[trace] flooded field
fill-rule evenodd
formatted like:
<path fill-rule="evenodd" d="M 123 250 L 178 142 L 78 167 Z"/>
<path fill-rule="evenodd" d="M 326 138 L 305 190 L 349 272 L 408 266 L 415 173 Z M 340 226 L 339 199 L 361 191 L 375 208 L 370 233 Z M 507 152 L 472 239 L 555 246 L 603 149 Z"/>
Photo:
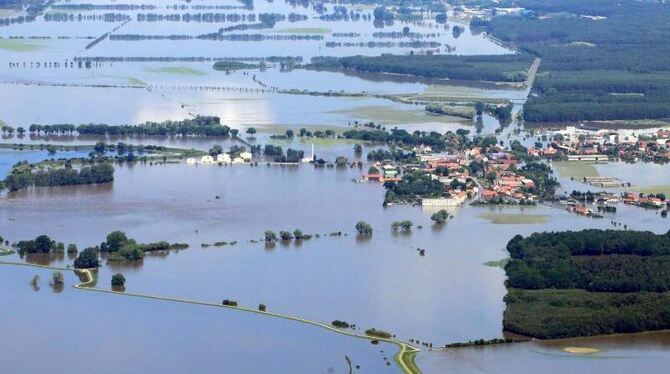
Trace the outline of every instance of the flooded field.
<path fill-rule="evenodd" d="M 424 10 L 416 21 L 375 22 L 371 17 L 375 6 L 327 4 L 303 6 L 281 1 L 199 2 L 141 1 L 126 9 L 116 2 L 96 0 L 86 6 L 58 1 L 33 21 L 0 26 L 0 124 L 28 129 L 31 124 L 135 124 L 209 116 L 221 117 L 221 123 L 240 131 L 240 137 L 140 136 L 86 136 L 1 132 L 0 179 L 18 162 L 89 156 L 87 151 L 15 150 L 11 144 L 92 145 L 99 141 L 198 149 L 272 144 L 308 151 L 314 146 L 317 157 L 332 160 L 341 155 L 363 167 L 321 168 L 310 165 L 190 165 L 183 161 L 116 164 L 113 183 L 0 192 L 0 235 L 10 243 L 43 235 L 82 248 L 99 245 L 111 231 L 121 230 L 140 243 L 162 241 L 189 244 L 189 249 L 148 255 L 140 262 L 116 264 L 103 260 L 98 273 L 98 288 L 109 289 L 113 274 L 124 273 L 127 292 L 216 303 L 228 298 L 252 309 L 263 303 L 272 311 L 328 324 L 337 320 L 357 325 L 350 331 L 360 335 L 370 328 L 387 331 L 403 342 L 432 344 L 435 350 L 424 349 L 415 359 L 422 372 L 528 372 L 541 365 L 549 372 L 627 372 L 635 368 L 657 373 L 670 359 L 667 334 L 600 338 L 588 340 L 525 343 L 444 351 L 438 348 L 450 343 L 503 337 L 506 244 L 515 234 L 611 227 L 614 220 L 632 229 L 666 232 L 669 225 L 656 212 L 619 204 L 617 213 L 600 219 L 577 216 L 558 206 L 478 207 L 467 204 L 448 210 L 454 216 L 441 226 L 430 221 L 436 210 L 406 205 L 383 206 L 385 190 L 381 183 L 353 183 L 369 171 L 366 153 L 391 145 L 335 138 L 276 138 L 287 130 L 331 130 L 341 133 L 358 123 L 373 122 L 381 127 L 443 133 L 460 129 L 516 140 L 517 119 L 530 89 L 500 85 L 294 68 L 293 64 L 308 63 L 312 57 L 422 53 L 485 55 L 514 53 L 455 20 L 437 24 L 434 12 Z M 52 270 L 0 264 L 0 294 L 5 304 L 20 307 L 0 318 L 0 366 L 14 372 L 72 372 L 73 362 L 95 372 L 193 371 L 198 372 L 387 373 L 402 371 L 393 358 L 399 346 L 349 336 L 292 321 L 227 309 L 73 289 L 79 281 L 73 272 L 65 271 L 65 287 L 58 291 L 49 286 Z M 565 192 L 584 188 L 583 176 L 612 176 L 631 182 L 634 192 L 670 192 L 668 166 L 613 163 L 598 165 L 553 164 L 555 174 Z M 511 123 L 506 127 L 486 111 L 478 120 L 428 113 L 426 102 L 472 103 L 478 101 L 514 103 Z M 75 256 L 25 256 L 1 255 L 0 262 L 16 262 L 59 267 L 71 266 Z M 264 244 L 264 231 L 298 230 L 314 236 L 309 240 Z M 259 64 L 247 70 L 214 71 L 215 59 Z M 358 237 L 354 225 L 363 219 L 375 229 L 371 237 Z M 410 232 L 394 231 L 391 224 L 410 219 L 414 225 Z M 589 355 L 566 352 L 569 347 L 595 348 Z M 35 274 L 42 278 L 37 287 L 30 284 Z M 251 126 L 259 131 L 253 136 L 244 133 Z M 362 144 L 362 153 L 354 153 L 354 144 Z M 7 10 L 0 17 L 15 17 Z"/>
<path fill-rule="evenodd" d="M 557 208 L 544 207 L 508 208 L 466 207 L 454 212 L 455 218 L 442 227 L 431 225 L 430 210 L 400 206 L 382 208 L 383 190 L 380 185 L 351 183 L 361 172 L 357 169 L 315 169 L 311 166 L 291 167 L 268 166 L 246 167 L 189 166 L 179 165 L 119 167 L 113 185 L 28 190 L 10 194 L 0 201 L 0 219 L 13 240 L 47 234 L 58 240 L 76 243 L 81 247 L 99 244 L 107 233 L 119 229 L 140 242 L 166 241 L 190 243 L 190 249 L 159 257 L 147 256 L 141 265 L 102 267 L 100 274 L 101 282 L 106 285 L 114 272 L 125 273 L 129 290 L 174 296 L 185 296 L 211 301 L 230 297 L 245 305 L 264 303 L 278 311 L 306 316 L 325 322 L 340 319 L 365 327 L 384 328 L 402 338 L 433 342 L 437 345 L 474 339 L 501 337 L 505 272 L 483 264 L 507 257 L 503 246 L 515 235 L 543 231 L 611 227 L 610 220 L 580 217 Z M 631 228 L 666 232 L 667 222 L 651 211 L 622 205 L 614 218 Z M 322 236 L 297 244 L 277 244 L 268 248 L 262 241 L 264 231 L 297 230 Z M 376 230 L 370 240 L 357 238 L 353 225 L 363 218 Z M 406 219 L 424 227 L 406 234 L 391 231 L 391 222 Z M 26 224 L 40 218 L 59 222 L 46 227 Z M 201 248 L 202 243 L 238 242 L 231 246 Z M 416 248 L 426 249 L 426 257 L 419 256 Z M 334 232 L 342 232 L 342 236 L 330 236 Z M 68 214 L 76 205 L 76 214 Z"/>
<path fill-rule="evenodd" d="M 77 364 L 102 373 L 120 372 L 139 373 L 147 370 L 208 372 L 226 370 L 241 372 L 271 372 L 280 368 L 295 372 L 324 372 L 346 373 L 349 369 L 348 359 L 364 373 L 399 372 L 385 364 L 383 350 L 390 359 L 395 347 L 387 344 L 373 345 L 366 340 L 352 338 L 278 319 L 262 318 L 240 312 L 211 307 L 147 300 L 131 297 L 115 296 L 77 290 L 71 287 L 80 280 L 72 273 L 65 272 L 65 287 L 57 293 L 48 285 L 52 272 L 33 268 L 3 266 L 0 272 L 3 299 L 21 306 L 21 314 L 9 313 L 0 320 L 0 326 L 3 332 L 0 341 L 5 348 L 0 356 L 0 363 L 15 372 L 68 372 L 73 370 L 72 360 L 63 360 L 62 357 L 75 357 Z M 34 345 L 38 343 L 49 347 L 41 350 L 40 359 L 35 359 Z M 38 274 L 41 279 L 37 291 L 31 284 L 31 279 Z"/>

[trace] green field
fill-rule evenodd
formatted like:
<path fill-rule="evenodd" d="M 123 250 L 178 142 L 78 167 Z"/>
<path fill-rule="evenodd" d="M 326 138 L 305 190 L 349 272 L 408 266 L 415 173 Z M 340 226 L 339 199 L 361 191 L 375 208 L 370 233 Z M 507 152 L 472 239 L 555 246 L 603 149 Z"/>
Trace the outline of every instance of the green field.
<path fill-rule="evenodd" d="M 581 179 L 585 177 L 596 177 L 600 176 L 595 164 L 591 163 L 562 161 L 564 162 L 556 162 L 552 164 L 558 172 L 561 177 L 570 178 Z"/>
<path fill-rule="evenodd" d="M 550 220 L 549 216 L 545 215 L 535 214 L 513 214 L 491 213 L 482 213 L 477 216 L 486 220 L 493 224 L 541 224 L 549 222 Z"/>
<path fill-rule="evenodd" d="M 654 185 L 646 186 L 632 187 L 635 192 L 648 194 L 649 193 L 663 193 L 667 195 L 670 195 L 670 185 L 666 184 L 667 185 Z"/>
<path fill-rule="evenodd" d="M 4 39 L 0 39 L 0 50 L 5 50 L 13 52 L 28 52 L 38 50 L 44 47 L 42 44 L 32 41 L 23 40 L 17 39 L 6 39 L 2 38 Z"/>
<path fill-rule="evenodd" d="M 370 121 L 383 122 L 390 124 L 421 123 L 433 123 L 437 122 L 444 123 L 470 123 L 470 121 L 457 117 L 445 115 L 430 115 L 426 113 L 424 109 L 401 110 L 389 106 L 377 105 L 361 106 L 347 109 L 332 111 L 327 113 L 344 114 Z"/>
<path fill-rule="evenodd" d="M 194 69 L 190 67 L 184 66 L 164 66 L 166 67 L 154 68 L 148 68 L 144 70 L 151 73 L 166 74 L 184 75 L 197 76 L 203 76 L 207 74 L 202 71 Z"/>
<path fill-rule="evenodd" d="M 139 86 L 143 86 L 143 87 L 147 85 L 145 82 L 139 79 L 131 77 L 127 78 L 128 85 Z"/>

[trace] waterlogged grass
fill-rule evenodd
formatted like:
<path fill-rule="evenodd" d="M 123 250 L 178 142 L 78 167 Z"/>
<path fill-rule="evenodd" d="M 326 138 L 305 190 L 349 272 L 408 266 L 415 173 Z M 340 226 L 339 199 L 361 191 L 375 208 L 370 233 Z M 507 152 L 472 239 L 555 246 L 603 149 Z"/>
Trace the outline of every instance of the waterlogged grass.
<path fill-rule="evenodd" d="M 504 269 L 510 259 L 509 258 L 505 258 L 500 260 L 494 261 L 489 261 L 484 263 L 485 266 L 492 267 L 496 267 Z"/>
<path fill-rule="evenodd" d="M 534 214 L 512 214 L 490 213 L 482 213 L 477 216 L 488 221 L 493 224 L 541 224 L 550 222 L 550 217 L 546 215 Z"/>
<path fill-rule="evenodd" d="M 166 67 L 152 68 L 148 68 L 144 70 L 151 73 L 166 74 L 184 75 L 195 76 L 203 76 L 207 74 L 202 71 L 194 69 L 190 67 L 186 66 L 164 66 Z"/>
<path fill-rule="evenodd" d="M 19 39 L 6 39 L 2 38 L 4 39 L 0 39 L 0 50 L 4 50 L 14 52 L 29 52 L 41 49 L 44 47 L 43 44 L 34 41 Z"/>
<path fill-rule="evenodd" d="M 670 184 L 665 184 L 667 185 L 656 185 L 644 186 L 634 187 L 633 189 L 635 192 L 648 194 L 649 193 L 663 193 L 667 195 L 670 195 Z"/>
<path fill-rule="evenodd" d="M 128 85 L 138 86 L 142 86 L 143 87 L 147 86 L 146 82 L 143 81 L 139 79 L 131 77 L 127 78 Z"/>
<path fill-rule="evenodd" d="M 388 106 L 361 106 L 350 109 L 346 109 L 333 111 L 327 113 L 343 114 L 369 121 L 380 122 L 384 122 L 389 124 L 424 123 L 434 123 L 436 122 L 445 123 L 464 122 L 463 118 L 456 117 L 445 115 L 436 116 L 427 114 L 424 109 L 401 110 Z"/>
<path fill-rule="evenodd" d="M 287 28 L 275 30 L 271 31 L 275 33 L 296 34 L 327 34 L 333 32 L 329 28 L 309 27 L 303 28 Z"/>
<path fill-rule="evenodd" d="M 147 87 L 147 83 L 137 78 L 133 77 L 122 76 L 114 75 L 103 75 L 99 76 L 102 77 L 116 79 L 123 81 L 127 84 L 133 86 Z"/>
<path fill-rule="evenodd" d="M 585 177 L 596 177 L 600 176 L 595 164 L 590 163 L 578 162 L 571 162 L 566 161 L 562 162 L 555 162 L 553 165 L 558 172 L 561 177 L 570 178 L 581 179 Z"/>

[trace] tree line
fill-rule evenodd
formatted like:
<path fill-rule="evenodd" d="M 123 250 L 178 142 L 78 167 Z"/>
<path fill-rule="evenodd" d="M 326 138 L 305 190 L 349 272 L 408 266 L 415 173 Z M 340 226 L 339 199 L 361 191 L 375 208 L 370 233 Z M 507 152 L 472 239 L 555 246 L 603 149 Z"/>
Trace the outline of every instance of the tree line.
<path fill-rule="evenodd" d="M 32 186 L 41 187 L 47 187 L 105 183 L 112 182 L 114 178 L 114 167 L 109 163 L 100 163 L 89 166 L 85 166 L 78 169 L 73 168 L 71 164 L 66 163 L 64 167 L 50 168 L 38 168 L 34 165 L 24 161 L 15 164 L 10 173 L 4 180 L 1 186 L 11 191 L 15 191 Z"/>

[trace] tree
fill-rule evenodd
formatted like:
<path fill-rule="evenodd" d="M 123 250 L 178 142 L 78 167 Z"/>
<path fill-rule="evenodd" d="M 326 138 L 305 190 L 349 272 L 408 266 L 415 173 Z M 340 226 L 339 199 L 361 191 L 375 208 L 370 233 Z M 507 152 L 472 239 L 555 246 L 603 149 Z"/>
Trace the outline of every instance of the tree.
<path fill-rule="evenodd" d="M 250 136 L 254 136 L 257 132 L 257 130 L 253 127 L 249 127 L 248 129 L 247 127 L 246 133 L 250 135 Z"/>
<path fill-rule="evenodd" d="M 357 155 L 358 154 L 362 153 L 362 148 L 361 144 L 355 144 L 354 147 L 354 151 Z"/>
<path fill-rule="evenodd" d="M 286 130 L 285 134 L 287 138 L 293 138 L 294 136 L 294 131 L 290 129 Z"/>
<path fill-rule="evenodd" d="M 290 232 L 286 231 L 280 231 L 280 234 L 279 234 L 282 241 L 290 241 L 293 237 Z"/>
<path fill-rule="evenodd" d="M 76 254 L 78 251 L 76 244 L 68 244 L 67 249 L 67 253 L 70 254 Z"/>
<path fill-rule="evenodd" d="M 208 152 L 210 156 L 215 157 L 218 155 L 223 153 L 223 148 L 219 145 L 215 145 L 210 148 L 209 152 Z"/>
<path fill-rule="evenodd" d="M 445 210 L 443 209 L 431 215 L 431 220 L 435 222 L 437 224 L 443 224 L 449 217 L 449 213 Z"/>
<path fill-rule="evenodd" d="M 482 116 L 485 107 L 484 103 L 480 102 L 475 102 L 474 106 L 475 106 L 476 115 L 478 116 Z"/>
<path fill-rule="evenodd" d="M 294 230 L 293 235 L 296 240 L 301 240 L 304 236 L 303 232 L 299 229 L 295 229 L 297 230 Z"/>
<path fill-rule="evenodd" d="M 39 235 L 35 240 L 20 241 L 16 243 L 19 253 L 50 253 L 54 250 L 56 246 L 56 242 L 52 240 L 46 235 Z"/>
<path fill-rule="evenodd" d="M 336 158 L 335 163 L 337 167 L 343 167 L 347 165 L 348 163 L 347 157 L 339 156 L 337 157 Z"/>
<path fill-rule="evenodd" d="M 355 227 L 359 235 L 372 235 L 373 230 L 371 225 L 363 221 L 358 221 Z"/>
<path fill-rule="evenodd" d="M 95 144 L 94 151 L 99 154 L 104 154 L 106 150 L 107 146 L 105 142 L 99 141 Z"/>
<path fill-rule="evenodd" d="M 269 243 L 274 242 L 277 240 L 277 236 L 276 235 L 273 231 L 269 230 L 264 233 L 265 239 L 266 242 Z"/>
<path fill-rule="evenodd" d="M 100 250 L 104 252 L 113 252 L 117 251 L 127 243 L 129 239 L 124 232 L 116 230 L 118 231 L 114 231 L 107 235 L 105 242 L 101 243 Z"/>
<path fill-rule="evenodd" d="M 486 178 L 491 183 L 493 183 L 497 176 L 496 172 L 494 171 L 490 171 L 492 172 L 487 173 Z"/>
<path fill-rule="evenodd" d="M 266 305 L 264 304 L 259 304 L 258 309 L 259 311 L 264 312 L 266 311 Z"/>
<path fill-rule="evenodd" d="M 111 283 L 112 287 L 125 287 L 125 282 L 126 280 L 123 274 L 119 273 L 112 275 Z"/>
<path fill-rule="evenodd" d="M 74 261 L 74 267 L 77 269 L 88 269 L 95 268 L 99 267 L 98 254 L 98 249 L 94 247 L 90 247 L 83 250 Z"/>
<path fill-rule="evenodd" d="M 393 222 L 391 226 L 394 231 L 396 231 L 400 229 L 403 231 L 410 231 L 412 226 L 413 226 L 413 222 L 408 220 L 404 220 L 402 221 L 397 221 Z"/>

